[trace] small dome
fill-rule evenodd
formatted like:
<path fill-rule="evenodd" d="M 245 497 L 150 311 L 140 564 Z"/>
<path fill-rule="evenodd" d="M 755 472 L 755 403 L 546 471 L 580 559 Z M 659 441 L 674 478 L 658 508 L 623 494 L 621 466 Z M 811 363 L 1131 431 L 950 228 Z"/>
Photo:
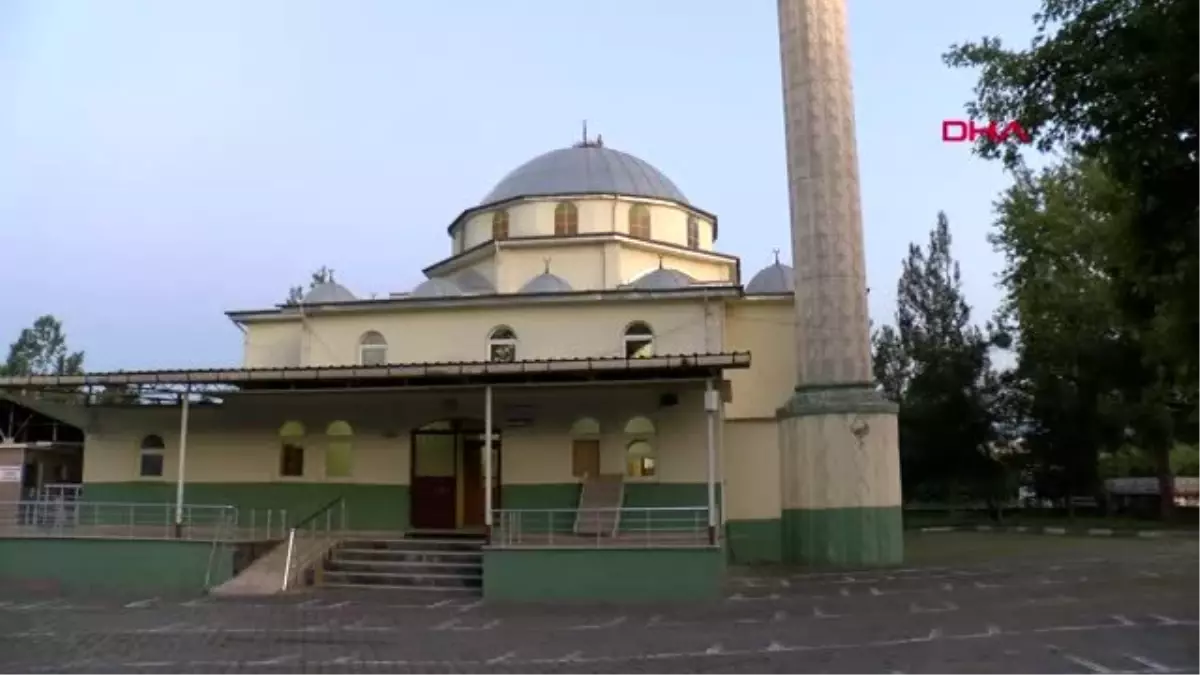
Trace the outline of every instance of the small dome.
<path fill-rule="evenodd" d="M 681 271 L 667 268 L 659 268 L 642 276 L 630 284 L 631 288 L 642 290 L 667 290 L 687 287 L 694 283 L 695 279 Z"/>
<path fill-rule="evenodd" d="M 483 294 L 493 294 L 496 292 L 493 284 L 482 274 L 476 270 L 469 269 L 453 277 L 453 282 L 466 293 Z"/>
<path fill-rule="evenodd" d="M 318 284 L 309 290 L 301 299 L 301 304 L 320 304 L 342 302 L 352 302 L 358 299 L 346 288 L 340 284 L 332 281 Z"/>
<path fill-rule="evenodd" d="M 754 275 L 744 289 L 747 294 L 757 295 L 762 294 L 781 294 L 794 292 L 794 272 L 793 267 L 777 262 L 763 269 Z"/>
<path fill-rule="evenodd" d="M 421 297 L 425 298 L 444 297 L 455 297 L 463 295 L 463 291 L 459 287 L 449 280 L 441 278 L 430 278 L 418 285 L 409 295 L 411 297 Z"/>
<path fill-rule="evenodd" d="M 535 277 L 528 282 L 520 289 L 519 293 L 542 293 L 569 292 L 573 290 L 569 283 L 560 277 L 547 271 Z"/>
<path fill-rule="evenodd" d="M 558 195 L 593 194 L 613 194 L 663 199 L 686 204 L 686 198 L 676 185 L 660 171 L 648 163 L 632 155 L 604 147 L 598 143 L 586 143 L 545 153 L 516 168 L 502 179 L 482 200 L 481 206 L 518 197 L 540 197 Z"/>

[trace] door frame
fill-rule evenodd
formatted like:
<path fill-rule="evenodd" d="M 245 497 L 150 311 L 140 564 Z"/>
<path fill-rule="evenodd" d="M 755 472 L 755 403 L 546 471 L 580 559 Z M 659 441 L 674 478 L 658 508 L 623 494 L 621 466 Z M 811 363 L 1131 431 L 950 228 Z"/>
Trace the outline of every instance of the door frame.
<path fill-rule="evenodd" d="M 416 481 L 416 460 L 417 438 L 422 435 L 439 436 L 452 436 L 454 440 L 454 474 L 453 478 L 455 487 L 453 520 L 455 529 L 461 529 L 465 516 L 465 491 L 463 466 L 465 451 L 463 440 L 469 435 L 484 434 L 484 421 L 468 417 L 452 417 L 432 420 L 412 429 L 410 433 L 409 474 L 409 518 L 411 530 L 416 506 L 413 496 L 413 486 Z M 495 485 L 493 491 L 492 508 L 500 508 L 502 490 L 503 440 L 502 432 L 494 427 L 492 432 L 496 439 L 493 443 L 496 453 L 493 469 Z M 430 426 L 442 422 L 449 422 L 449 429 L 426 429 Z M 484 483 L 481 479 L 480 489 L 485 489 Z"/>

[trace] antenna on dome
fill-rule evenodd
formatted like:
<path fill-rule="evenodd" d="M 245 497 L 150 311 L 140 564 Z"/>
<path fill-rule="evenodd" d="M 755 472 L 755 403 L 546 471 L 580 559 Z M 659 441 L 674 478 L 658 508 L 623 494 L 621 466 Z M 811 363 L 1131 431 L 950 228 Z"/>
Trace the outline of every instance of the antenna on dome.
<path fill-rule="evenodd" d="M 592 148 L 603 147 L 602 136 L 598 135 L 594 141 L 589 138 L 588 134 L 587 121 L 583 119 L 582 126 L 582 138 L 580 142 L 576 143 L 574 147 L 581 148 Z"/>

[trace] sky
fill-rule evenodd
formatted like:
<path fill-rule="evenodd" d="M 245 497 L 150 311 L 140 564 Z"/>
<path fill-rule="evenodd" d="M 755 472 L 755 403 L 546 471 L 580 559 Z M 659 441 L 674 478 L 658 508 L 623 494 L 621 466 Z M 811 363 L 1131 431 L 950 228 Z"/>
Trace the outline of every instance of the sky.
<path fill-rule="evenodd" d="M 460 211 L 477 203 L 507 172 L 536 155 L 578 141 L 582 119 L 612 147 L 638 156 L 664 171 L 696 205 L 720 217 L 719 250 L 742 257 L 745 278 L 772 261 L 772 249 L 790 250 L 776 5 L 769 0 L 505 0 L 172 0 L 0 0 L 0 343 L 10 342 L 40 314 L 60 317 L 72 348 L 86 350 L 88 370 L 240 365 L 242 336 L 222 312 L 272 306 L 323 264 L 360 297 L 412 289 L 425 266 L 449 254 L 446 227 Z M 985 321 L 999 302 L 995 276 L 1002 262 L 987 241 L 994 200 L 1010 181 L 998 165 L 972 156 L 967 145 L 942 143 L 941 120 L 961 118 L 977 75 L 948 69 L 939 57 L 951 44 L 994 34 L 1021 46 L 1030 40 L 1036 0 L 1016 0 L 1000 5 L 952 0 L 848 0 L 870 305 L 875 323 L 891 322 L 900 267 L 910 242 L 925 242 L 939 210 L 947 212 L 975 320 Z"/>

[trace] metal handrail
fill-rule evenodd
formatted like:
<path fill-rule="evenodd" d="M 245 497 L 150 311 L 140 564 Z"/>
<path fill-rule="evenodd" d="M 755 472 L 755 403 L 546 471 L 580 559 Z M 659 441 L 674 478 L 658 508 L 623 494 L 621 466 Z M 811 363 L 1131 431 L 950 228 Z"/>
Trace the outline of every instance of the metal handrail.
<path fill-rule="evenodd" d="M 718 545 L 718 536 L 709 526 L 709 510 L 707 506 L 673 507 L 614 507 L 539 509 L 494 509 L 490 545 L 497 547 L 592 547 L 605 546 L 666 547 Z M 589 531 L 580 531 L 578 523 L 582 522 L 598 525 Z M 618 522 L 614 529 L 607 526 Z"/>
<path fill-rule="evenodd" d="M 333 513 L 336 508 L 339 512 L 338 529 L 345 530 L 347 523 L 347 509 L 343 496 L 338 496 L 299 521 L 289 528 L 286 547 L 285 560 L 281 583 L 281 591 L 287 591 L 290 585 L 294 563 L 296 563 L 296 545 L 297 533 L 304 528 L 318 524 L 318 520 L 323 514 L 325 518 L 325 531 L 327 536 L 334 531 Z M 317 528 L 313 527 L 314 533 Z"/>

